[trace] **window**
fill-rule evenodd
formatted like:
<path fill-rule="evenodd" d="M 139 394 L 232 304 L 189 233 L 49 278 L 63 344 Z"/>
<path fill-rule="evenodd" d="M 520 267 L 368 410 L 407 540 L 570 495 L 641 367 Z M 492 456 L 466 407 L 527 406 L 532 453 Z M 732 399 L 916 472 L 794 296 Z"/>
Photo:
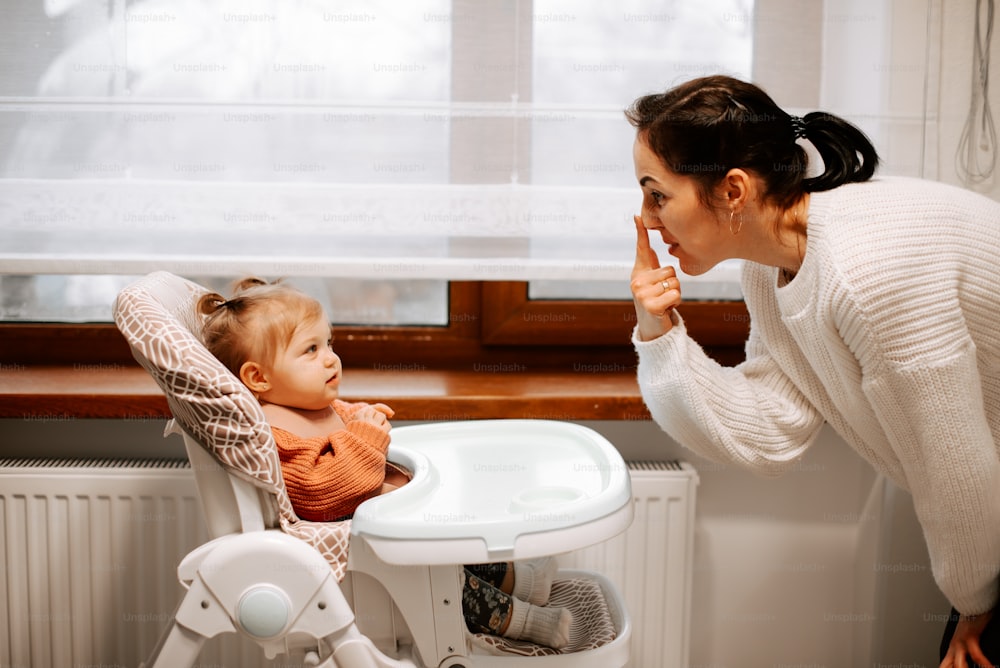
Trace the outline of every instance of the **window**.
<path fill-rule="evenodd" d="M 622 298 L 632 249 L 630 217 L 636 198 L 630 164 L 631 133 L 621 109 L 650 86 L 720 68 L 749 74 L 752 37 L 746 21 L 725 20 L 724 11 L 743 17 L 753 8 L 749 1 L 723 0 L 687 7 L 668 3 L 658 12 L 639 2 L 611 5 L 547 0 L 488 3 L 436 0 L 411 2 L 296 3 L 152 2 L 101 3 L 82 0 L 16 8 L 6 26 L 20 52 L 33 54 L 29 66 L 0 76 L 0 142 L 5 147 L 0 196 L 9 247 L 4 262 L 2 318 L 7 321 L 106 321 L 112 295 L 137 274 L 163 267 L 216 287 L 243 273 L 290 276 L 324 301 L 336 322 L 347 324 L 448 325 L 447 280 L 532 280 L 533 297 Z M 684 36 L 699 31 L 700 53 Z"/>
<path fill-rule="evenodd" d="M 219 288 L 238 275 L 290 276 L 324 301 L 353 344 L 445 337 L 426 346 L 452 352 L 466 345 L 493 347 L 572 343 L 621 344 L 628 327 L 627 279 L 633 247 L 631 216 L 638 202 L 630 155 L 632 132 L 620 112 L 634 97 L 704 73 L 722 71 L 755 79 L 792 111 L 826 108 L 858 121 L 876 139 L 891 172 L 922 174 L 926 124 L 921 67 L 897 66 L 898 54 L 928 51 L 920 18 L 894 16 L 887 0 L 839 6 L 788 0 L 574 2 L 570 0 L 434 0 L 280 4 L 271 2 L 55 0 L 9 8 L 2 29 L 5 47 L 17 55 L 0 77 L 0 321 L 25 324 L 3 335 L 23 349 L 53 340 L 88 330 L 75 323 L 106 322 L 113 294 L 136 275 L 162 267 Z M 739 300 L 736 263 L 685 283 L 688 298 Z M 741 348 L 746 316 L 728 310 L 717 339 L 708 326 L 706 339 Z M 65 322 L 62 328 L 40 329 L 37 322 Z"/>

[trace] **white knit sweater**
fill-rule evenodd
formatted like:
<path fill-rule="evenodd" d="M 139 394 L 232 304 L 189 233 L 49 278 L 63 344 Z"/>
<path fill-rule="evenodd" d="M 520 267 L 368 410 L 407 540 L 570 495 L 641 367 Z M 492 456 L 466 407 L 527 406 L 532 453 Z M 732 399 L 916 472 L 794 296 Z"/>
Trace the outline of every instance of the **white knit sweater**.
<path fill-rule="evenodd" d="M 798 276 L 783 286 L 778 269 L 746 262 L 741 281 L 752 324 L 744 364 L 724 368 L 713 361 L 687 336 L 682 320 L 668 334 L 647 343 L 632 337 L 639 357 L 638 377 L 643 396 L 656 422 L 678 442 L 712 460 L 737 463 L 761 474 L 779 474 L 797 462 L 826 421 L 875 468 L 912 494 L 939 587 L 960 613 L 977 614 L 997 604 L 1000 559 L 1000 203 L 958 188 L 914 179 L 882 178 L 810 196 L 807 250 Z"/>

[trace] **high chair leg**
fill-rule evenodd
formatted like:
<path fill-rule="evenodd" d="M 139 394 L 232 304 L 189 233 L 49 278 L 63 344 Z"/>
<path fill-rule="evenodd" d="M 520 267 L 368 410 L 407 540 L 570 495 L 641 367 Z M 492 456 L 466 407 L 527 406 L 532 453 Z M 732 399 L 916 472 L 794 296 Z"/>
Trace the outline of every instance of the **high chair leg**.
<path fill-rule="evenodd" d="M 416 664 L 409 660 L 396 660 L 390 659 L 380 652 L 368 637 L 360 633 L 356 626 L 351 626 L 336 638 L 328 640 L 333 647 L 333 654 L 329 661 L 321 665 L 331 668 L 415 668 Z"/>
<path fill-rule="evenodd" d="M 150 664 L 144 663 L 140 664 L 140 668 L 186 668 L 194 665 L 207 638 L 182 627 L 175 622 L 166 634 L 162 635 L 150 659 Z"/>
<path fill-rule="evenodd" d="M 170 626 L 162 635 L 149 660 L 148 668 L 187 668 L 196 662 L 200 651 L 207 640 L 221 633 L 236 631 L 223 609 L 216 602 L 200 577 L 196 576 L 178 605 Z M 145 664 L 139 668 L 145 668 Z"/>

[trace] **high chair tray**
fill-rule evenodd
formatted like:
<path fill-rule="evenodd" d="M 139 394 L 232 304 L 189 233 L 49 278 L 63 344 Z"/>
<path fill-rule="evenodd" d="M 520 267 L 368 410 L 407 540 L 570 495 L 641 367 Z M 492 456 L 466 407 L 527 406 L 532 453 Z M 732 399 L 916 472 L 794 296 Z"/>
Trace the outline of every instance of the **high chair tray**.
<path fill-rule="evenodd" d="M 626 529 L 632 520 L 631 488 L 627 468 L 618 451 L 601 435 L 584 426 L 561 421 L 513 419 L 436 423 L 393 428 L 389 459 L 414 471 L 414 478 L 399 490 L 365 501 L 354 514 L 351 532 L 364 538 L 383 561 L 398 564 L 437 564 L 480 563 L 505 559 L 523 559 L 569 551 L 604 541 Z"/>

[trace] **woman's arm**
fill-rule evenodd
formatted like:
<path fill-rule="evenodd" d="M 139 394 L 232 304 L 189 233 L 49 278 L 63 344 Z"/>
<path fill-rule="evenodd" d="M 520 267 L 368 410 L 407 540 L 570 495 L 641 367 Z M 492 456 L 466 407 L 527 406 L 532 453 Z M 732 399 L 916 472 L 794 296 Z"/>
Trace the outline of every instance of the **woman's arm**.
<path fill-rule="evenodd" d="M 639 357 L 638 378 L 643 397 L 654 419 L 661 428 L 681 444 L 716 462 L 734 463 L 764 475 L 778 475 L 795 463 L 814 440 L 824 422 L 822 417 L 798 391 L 773 361 L 752 330 L 747 347 L 747 361 L 736 367 L 723 367 L 709 357 L 687 334 L 682 319 L 676 315 L 676 324 L 669 332 L 655 340 L 646 342 L 632 338 Z"/>

